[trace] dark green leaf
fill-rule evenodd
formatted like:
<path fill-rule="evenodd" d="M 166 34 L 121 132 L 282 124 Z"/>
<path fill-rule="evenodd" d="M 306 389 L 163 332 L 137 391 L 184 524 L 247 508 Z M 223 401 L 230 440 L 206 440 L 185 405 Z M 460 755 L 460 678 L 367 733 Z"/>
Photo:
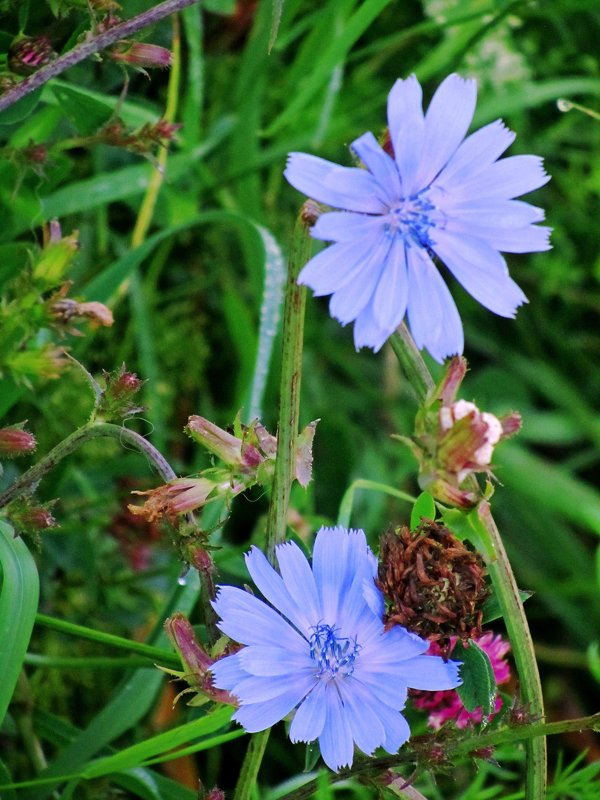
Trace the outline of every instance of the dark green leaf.
<path fill-rule="evenodd" d="M 21 121 L 27 118 L 35 109 L 40 99 L 42 89 L 38 89 L 25 96 L 7 109 L 0 113 L 0 126 L 13 124 Z"/>
<path fill-rule="evenodd" d="M 466 647 L 458 646 L 451 655 L 458 660 L 462 661 L 461 675 L 463 682 L 457 689 L 460 698 L 467 711 L 472 712 L 477 708 L 481 707 L 484 721 L 494 709 L 496 697 L 496 684 L 493 669 L 488 655 L 471 640 Z"/>

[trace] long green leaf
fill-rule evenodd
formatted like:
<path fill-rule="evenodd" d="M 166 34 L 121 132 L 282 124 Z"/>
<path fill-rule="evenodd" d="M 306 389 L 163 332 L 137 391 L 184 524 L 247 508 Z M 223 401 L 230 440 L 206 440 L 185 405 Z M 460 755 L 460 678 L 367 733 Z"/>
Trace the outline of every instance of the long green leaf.
<path fill-rule="evenodd" d="M 125 677 L 117 688 L 112 698 L 91 722 L 57 757 L 40 778 L 57 778 L 46 786 L 24 791 L 21 800 L 45 800 L 60 781 L 60 776 L 77 774 L 84 768 L 91 757 L 101 749 L 138 723 L 146 714 L 155 702 L 156 696 L 164 680 L 163 674 L 157 670 L 153 674 L 146 669 L 140 669 Z M 161 621 L 177 610 L 188 615 L 197 601 L 199 590 L 199 581 L 197 573 L 190 573 L 184 586 L 176 586 L 171 596 L 157 615 Z M 155 646 L 166 644 L 166 637 L 160 623 L 149 643 Z"/>
<path fill-rule="evenodd" d="M 21 538 L 15 538 L 12 526 L 0 519 L 0 563 L 2 574 L 2 582 L 0 596 L 0 695 L 0 724 L 6 714 L 22 665 L 33 627 L 39 599 L 39 579 L 36 564 L 29 550 Z"/>
<path fill-rule="evenodd" d="M 303 109 L 308 105 L 321 88 L 326 86 L 332 72 L 344 59 L 353 45 L 364 33 L 385 7 L 390 4 L 390 0 L 363 0 L 355 12 L 345 23 L 339 35 L 332 38 L 328 48 L 321 54 L 312 71 L 304 83 L 297 90 L 283 112 L 268 128 L 265 132 L 266 136 L 271 136 L 293 120 L 298 118 Z"/>
<path fill-rule="evenodd" d="M 82 772 L 83 777 L 89 779 L 106 775 L 138 766 L 145 761 L 155 756 L 163 754 L 189 742 L 193 739 L 205 737 L 222 729 L 230 721 L 233 709 L 229 707 L 220 707 L 213 713 L 140 742 L 120 752 L 93 762 Z"/>

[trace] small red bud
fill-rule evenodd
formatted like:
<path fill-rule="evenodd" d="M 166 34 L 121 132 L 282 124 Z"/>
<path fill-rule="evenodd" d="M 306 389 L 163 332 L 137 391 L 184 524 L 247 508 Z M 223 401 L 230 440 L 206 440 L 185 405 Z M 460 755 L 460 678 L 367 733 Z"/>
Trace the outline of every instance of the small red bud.
<path fill-rule="evenodd" d="M 166 68 L 171 66 L 172 58 L 172 53 L 167 48 L 152 44 L 123 40 L 116 45 L 113 49 L 108 52 L 109 57 L 114 60 L 119 62 L 126 63 L 143 68 Z"/>
<path fill-rule="evenodd" d="M 19 38 L 12 43 L 9 49 L 8 56 L 8 64 L 10 69 L 14 72 L 21 75 L 29 75 L 47 64 L 58 55 L 53 49 L 49 37 L 45 35 L 37 37 L 23 37 Z"/>
<path fill-rule="evenodd" d="M 25 423 L 18 425 L 0 428 L 0 457 L 10 458 L 25 455 L 34 451 L 37 445 L 35 437 L 23 427 Z"/>

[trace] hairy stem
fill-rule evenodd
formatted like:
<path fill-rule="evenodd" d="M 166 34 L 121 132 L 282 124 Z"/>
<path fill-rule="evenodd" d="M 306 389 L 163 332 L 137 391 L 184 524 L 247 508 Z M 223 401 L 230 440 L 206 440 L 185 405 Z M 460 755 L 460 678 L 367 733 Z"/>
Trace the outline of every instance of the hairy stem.
<path fill-rule="evenodd" d="M 245 756 L 233 797 L 233 800 L 250 800 L 255 794 L 255 787 L 258 774 L 260 767 L 268 741 L 271 729 L 267 728 L 266 730 L 252 734 Z"/>
<path fill-rule="evenodd" d="M 163 480 L 168 481 L 177 477 L 170 465 L 158 450 L 140 434 L 115 424 L 103 422 L 95 422 L 85 425 L 72 433 L 55 447 L 44 457 L 21 476 L 0 495 L 0 509 L 19 496 L 31 494 L 43 478 L 59 463 L 65 458 L 87 442 L 100 437 L 109 437 L 117 440 L 122 444 L 128 445 L 144 454 Z"/>
<path fill-rule="evenodd" d="M 298 425 L 301 379 L 304 319 L 306 288 L 298 285 L 297 280 L 300 270 L 309 259 L 311 244 L 308 228 L 308 222 L 303 208 L 296 224 L 288 270 L 283 319 L 282 342 L 282 360 L 280 386 L 280 404 L 277 437 L 277 454 L 270 506 L 267 523 L 266 542 L 267 557 L 273 563 L 276 545 L 284 541 L 290 491 L 295 472 L 296 443 L 298 434 Z"/>
<path fill-rule="evenodd" d="M 84 42 L 40 69 L 0 96 L 0 111 L 9 107 L 53 78 L 92 55 L 125 38 L 159 21 L 168 16 L 196 3 L 201 0 L 166 0 L 154 7 L 99 34 L 88 38 Z"/>
<path fill-rule="evenodd" d="M 514 575 L 499 532 L 493 518 L 488 503 L 480 503 L 479 512 L 480 518 L 488 533 L 494 549 L 493 558 L 487 558 L 488 570 L 500 605 L 513 651 L 519 676 L 522 699 L 535 719 L 544 719 L 544 708 L 540 678 L 532 640 L 527 620 Z M 420 403 L 424 402 L 434 387 L 434 382 L 404 322 L 390 340 L 398 360 Z M 526 743 L 526 800 L 544 800 L 546 793 L 546 779 L 547 765 L 546 744 L 544 736 L 540 734 L 539 738 L 528 739 Z M 472 489 L 478 491 L 475 477 L 471 476 Z"/>

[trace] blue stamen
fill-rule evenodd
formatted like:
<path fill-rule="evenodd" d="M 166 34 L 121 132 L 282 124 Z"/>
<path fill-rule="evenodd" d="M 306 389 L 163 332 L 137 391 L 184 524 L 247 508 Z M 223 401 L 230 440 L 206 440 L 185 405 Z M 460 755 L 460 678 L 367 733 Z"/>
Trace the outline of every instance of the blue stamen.
<path fill-rule="evenodd" d="M 319 669 L 318 676 L 333 678 L 339 674 L 346 675 L 351 675 L 354 670 L 354 664 L 360 650 L 356 638 L 342 637 L 337 634 L 338 629 L 328 625 L 320 623 L 312 628 L 313 632 L 310 638 L 310 656 L 316 663 Z"/>
<path fill-rule="evenodd" d="M 395 207 L 390 208 L 387 217 L 388 223 L 385 231 L 392 236 L 398 235 L 404 239 L 408 245 L 415 244 L 422 247 L 431 248 L 429 229 L 436 226 L 436 207 L 426 196 L 424 192 L 400 200 Z"/>

